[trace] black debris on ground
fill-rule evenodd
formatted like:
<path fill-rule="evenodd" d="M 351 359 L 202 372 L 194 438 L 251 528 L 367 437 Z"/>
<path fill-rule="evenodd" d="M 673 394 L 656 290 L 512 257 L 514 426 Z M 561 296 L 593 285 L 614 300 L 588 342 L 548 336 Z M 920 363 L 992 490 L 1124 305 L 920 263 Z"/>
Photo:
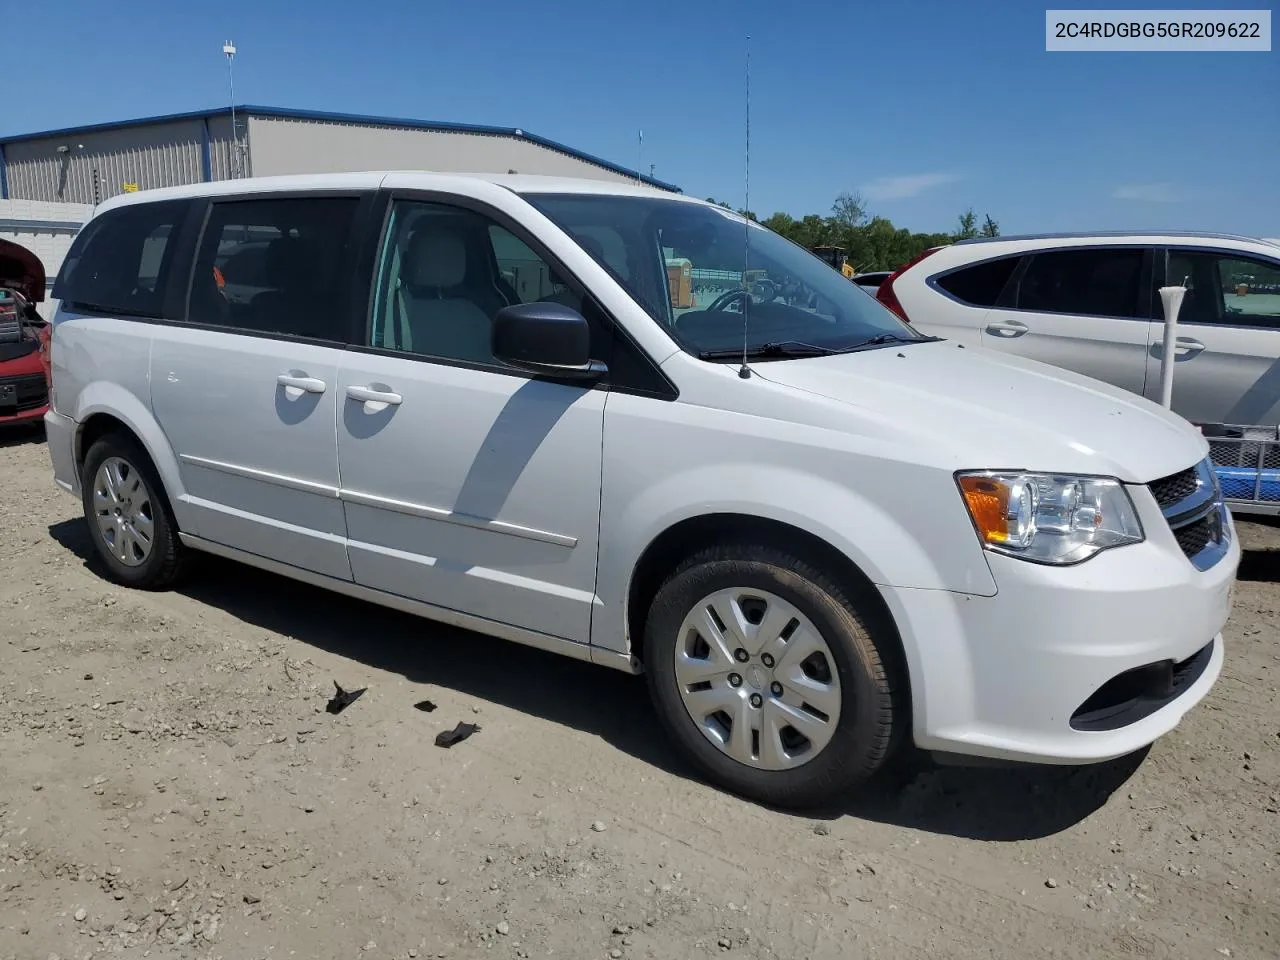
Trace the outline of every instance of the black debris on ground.
<path fill-rule="evenodd" d="M 335 680 L 334 682 L 336 692 L 326 706 L 326 711 L 335 715 L 340 713 L 353 703 L 365 692 L 367 687 L 349 691 L 343 689 Z"/>
<path fill-rule="evenodd" d="M 480 725 L 463 722 L 459 722 L 452 730 L 441 732 L 435 739 L 435 744 L 440 747 L 449 748 L 469 737 L 480 730 Z"/>

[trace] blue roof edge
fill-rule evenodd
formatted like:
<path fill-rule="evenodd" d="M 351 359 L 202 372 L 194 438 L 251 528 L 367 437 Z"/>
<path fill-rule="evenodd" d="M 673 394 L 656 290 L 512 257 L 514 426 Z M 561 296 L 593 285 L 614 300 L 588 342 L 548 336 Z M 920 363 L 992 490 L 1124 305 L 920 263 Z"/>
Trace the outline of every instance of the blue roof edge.
<path fill-rule="evenodd" d="M 159 115 L 64 128 L 0 137 L 0 145 L 78 134 L 106 131 L 144 125 L 228 116 L 233 112 L 276 119 L 298 119 L 379 126 L 392 126 L 410 129 L 444 131 L 513 137 L 556 151 L 661 189 L 682 193 L 681 188 L 558 142 L 532 134 L 522 128 L 443 121 L 425 121 L 412 119 L 244 104 L 197 111 Z"/>

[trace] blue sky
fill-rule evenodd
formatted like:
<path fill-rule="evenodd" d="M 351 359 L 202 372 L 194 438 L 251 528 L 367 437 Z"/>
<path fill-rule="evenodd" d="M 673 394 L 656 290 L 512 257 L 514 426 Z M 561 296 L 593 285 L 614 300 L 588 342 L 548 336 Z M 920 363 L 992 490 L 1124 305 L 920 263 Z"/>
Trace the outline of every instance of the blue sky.
<path fill-rule="evenodd" d="M 127 4 L 65 0 L 54 5 L 14 1 L 5 11 L 5 87 L 28 95 L 6 100 L 0 135 L 225 105 L 229 99 L 222 41 L 236 40 L 236 100 L 267 105 L 518 126 L 629 166 L 637 165 L 637 130 L 644 130 L 643 166 L 692 193 L 740 204 L 743 196 L 743 54 L 745 34 L 753 34 L 751 207 L 758 212 L 826 213 L 838 192 L 861 191 L 873 211 L 916 230 L 948 230 L 966 205 L 995 217 L 1007 232 L 1138 227 L 1204 229 L 1280 236 L 1280 53 L 1046 53 L 1043 4 L 1023 2 L 885 2 L 841 5 L 719 0 L 637 5 L 563 0 L 546 4 L 497 0 L 450 5 L 402 0 L 182 3 L 135 0 Z M 1247 6 L 1196 1 L 1196 8 Z"/>

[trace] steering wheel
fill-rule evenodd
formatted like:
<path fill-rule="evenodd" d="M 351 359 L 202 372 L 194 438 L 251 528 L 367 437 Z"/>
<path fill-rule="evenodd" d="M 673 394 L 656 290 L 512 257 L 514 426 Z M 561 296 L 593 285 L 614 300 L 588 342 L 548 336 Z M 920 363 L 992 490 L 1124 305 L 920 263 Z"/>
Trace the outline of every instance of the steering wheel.
<path fill-rule="evenodd" d="M 749 296 L 746 290 L 731 290 L 716 298 L 706 309 L 709 311 L 725 311 L 731 304 L 740 300 L 744 301 Z"/>

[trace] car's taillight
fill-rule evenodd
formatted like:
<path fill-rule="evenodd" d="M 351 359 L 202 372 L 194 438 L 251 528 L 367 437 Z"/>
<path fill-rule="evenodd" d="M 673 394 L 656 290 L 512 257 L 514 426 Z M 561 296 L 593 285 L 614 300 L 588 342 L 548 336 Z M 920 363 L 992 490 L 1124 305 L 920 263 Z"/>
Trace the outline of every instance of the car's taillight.
<path fill-rule="evenodd" d="M 906 322 L 911 322 L 894 291 L 894 283 L 901 275 L 919 263 L 925 258 L 943 248 L 942 246 L 935 246 L 927 249 L 896 270 L 881 284 L 876 293 L 876 298 L 886 307 Z"/>
<path fill-rule="evenodd" d="M 52 375 L 51 354 L 53 325 L 47 323 L 38 330 L 37 334 L 39 358 L 46 383 L 46 388 L 52 396 Z"/>

